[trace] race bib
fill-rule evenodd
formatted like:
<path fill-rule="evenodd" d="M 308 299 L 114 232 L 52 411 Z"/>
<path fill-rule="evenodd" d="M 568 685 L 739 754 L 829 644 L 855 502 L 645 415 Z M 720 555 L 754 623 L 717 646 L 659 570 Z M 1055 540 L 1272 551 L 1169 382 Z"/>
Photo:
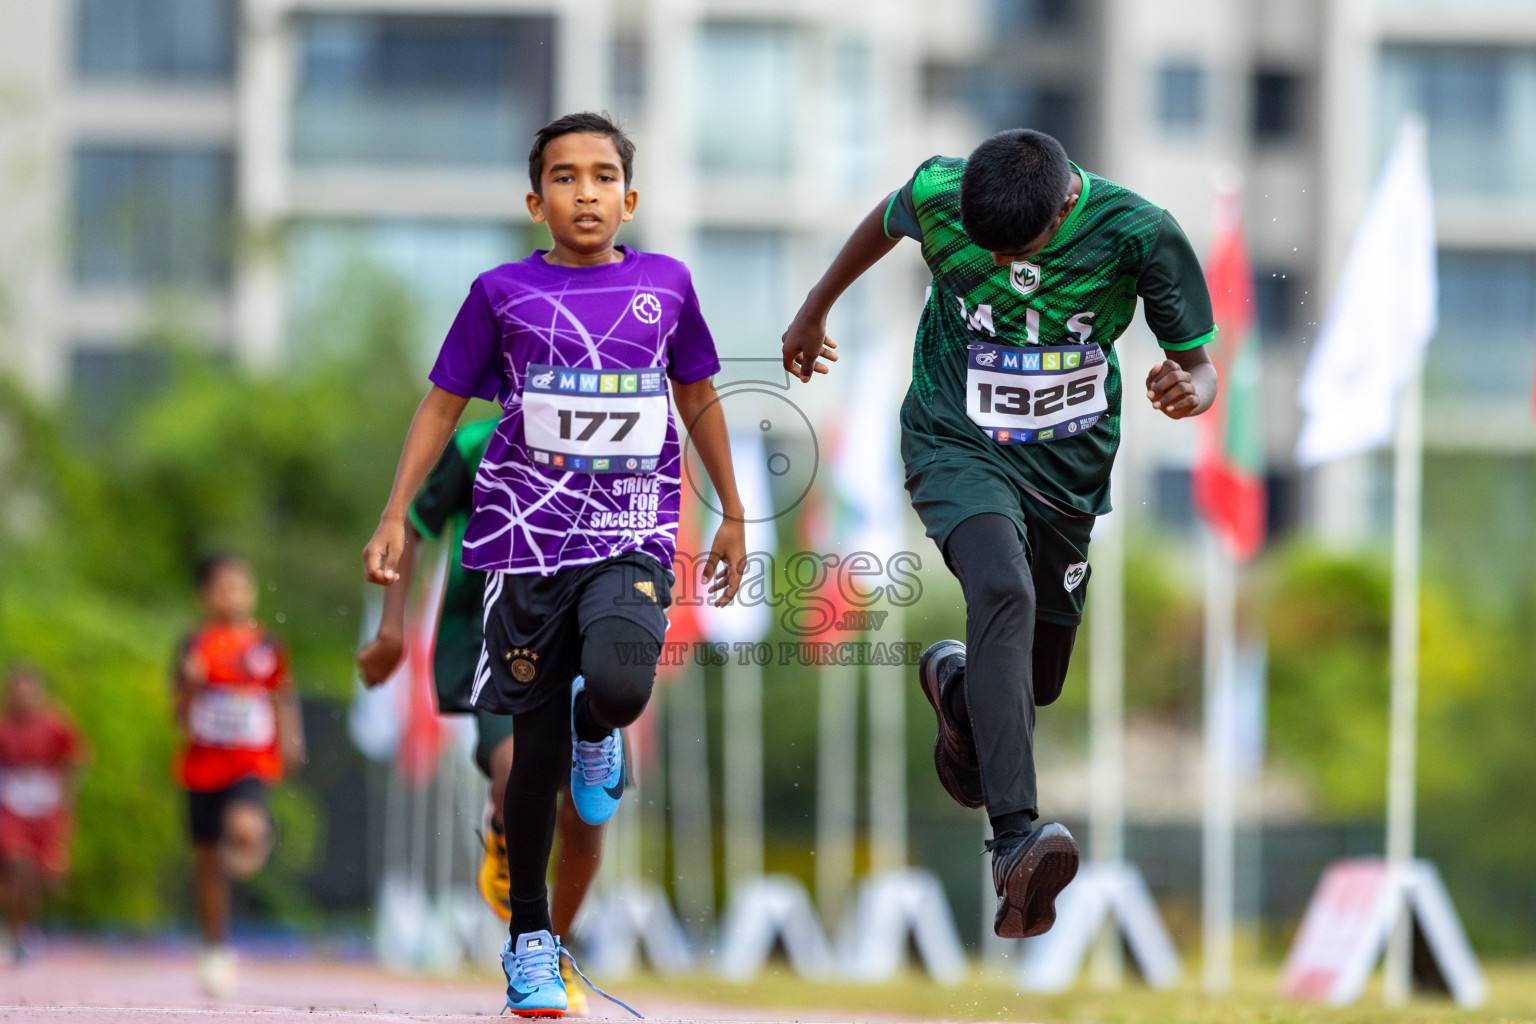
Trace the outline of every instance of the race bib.
<path fill-rule="evenodd" d="M 193 698 L 189 710 L 189 724 L 192 740 L 202 746 L 232 749 L 262 750 L 271 746 L 276 736 L 275 711 L 271 697 L 265 692 L 242 692 L 224 688 L 205 689 Z"/>
<path fill-rule="evenodd" d="M 668 432 L 668 401 L 664 368 L 577 369 L 530 363 L 523 390 L 523 426 L 525 443 L 531 462 L 556 469 L 589 473 L 654 473 Z"/>
<path fill-rule="evenodd" d="M 968 348 L 966 409 L 970 419 L 998 444 L 1024 444 L 1049 442 L 1079 435 L 1092 426 L 1108 409 L 1105 387 L 1109 364 L 1100 346 L 1021 347 L 972 342 Z"/>
<path fill-rule="evenodd" d="M 63 800 L 63 783 L 56 771 L 40 768 L 9 770 L 0 775 L 0 806 L 18 817 L 29 819 L 43 819 L 51 817 L 59 810 Z"/>

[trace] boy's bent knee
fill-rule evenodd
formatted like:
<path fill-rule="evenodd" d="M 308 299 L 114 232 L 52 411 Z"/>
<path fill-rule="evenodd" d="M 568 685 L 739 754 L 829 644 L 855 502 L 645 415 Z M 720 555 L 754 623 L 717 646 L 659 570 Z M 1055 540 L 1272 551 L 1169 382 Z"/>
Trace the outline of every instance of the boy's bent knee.
<path fill-rule="evenodd" d="M 967 605 L 991 611 L 1033 614 L 1035 601 L 1034 583 L 1026 552 L 1013 520 L 997 513 L 983 513 L 965 520 L 954 529 L 944 549 L 946 561 L 961 583 Z"/>
<path fill-rule="evenodd" d="M 646 629 L 626 619 L 611 617 L 594 621 L 584 633 L 581 667 L 593 716 L 609 727 L 621 728 L 630 724 L 640 716 L 649 700 L 655 679 L 656 660 L 651 653 L 659 654 L 659 645 Z"/>
<path fill-rule="evenodd" d="M 247 801 L 231 803 L 226 812 L 224 824 L 224 836 L 219 848 L 220 858 L 224 872 L 233 879 L 246 880 L 253 876 L 264 866 L 272 846 L 271 824 L 266 809 L 259 804 Z"/>
<path fill-rule="evenodd" d="M 983 610 L 989 614 L 1020 615 L 1033 617 L 1035 610 L 1035 592 L 1032 574 L 1021 550 L 1011 557 L 1004 555 L 988 563 L 970 566 L 965 575 L 961 577 L 962 589 L 968 608 Z"/>

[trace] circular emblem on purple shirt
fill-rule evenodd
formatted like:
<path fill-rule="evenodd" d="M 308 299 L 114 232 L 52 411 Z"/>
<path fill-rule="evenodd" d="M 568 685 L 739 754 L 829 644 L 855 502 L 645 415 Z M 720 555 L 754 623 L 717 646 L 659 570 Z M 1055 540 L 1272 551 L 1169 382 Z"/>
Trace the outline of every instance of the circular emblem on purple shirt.
<path fill-rule="evenodd" d="M 635 316 L 644 323 L 651 325 L 659 323 L 662 316 L 662 305 L 657 296 L 649 292 L 641 292 L 635 296 L 632 302 L 631 309 Z"/>

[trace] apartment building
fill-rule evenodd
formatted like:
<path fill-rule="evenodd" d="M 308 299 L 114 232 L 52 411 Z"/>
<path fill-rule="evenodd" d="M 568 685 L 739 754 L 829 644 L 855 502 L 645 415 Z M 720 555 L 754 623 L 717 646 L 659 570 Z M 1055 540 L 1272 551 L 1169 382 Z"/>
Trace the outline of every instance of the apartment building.
<path fill-rule="evenodd" d="M 1442 329 L 1430 352 L 1429 396 L 1432 450 L 1527 455 L 1536 445 L 1529 409 L 1536 296 L 1536 7 L 1517 0 L 977 0 L 941 5 L 905 0 L 73 0 L 0 9 L 0 361 L 43 391 L 131 385 L 150 371 L 137 339 L 167 317 L 252 365 L 281 365 L 305 319 L 320 315 L 346 268 L 362 263 L 392 275 L 418 302 L 422 352 L 428 352 L 475 270 L 522 254 L 536 241 L 523 213 L 525 143 L 533 128 L 555 112 L 595 106 L 617 112 L 638 139 L 641 206 L 630 240 L 688 257 L 726 356 L 770 356 L 796 301 L 849 227 L 926 155 L 964 152 L 986 130 L 1031 123 L 1062 137 L 1077 160 L 1173 208 L 1198 248 L 1210 242 L 1214 167 L 1241 171 L 1263 339 L 1274 523 L 1311 522 L 1333 537 L 1366 537 L 1387 505 L 1382 458 L 1351 459 L 1305 477 L 1294 472 L 1295 388 L 1357 216 L 1402 114 L 1415 110 L 1427 119 L 1440 222 Z M 1172 524 L 1190 521 L 1186 481 L 1193 433 L 1130 404 L 1123 504 Z M 920 302 L 924 274 L 913 253 L 902 252 L 841 304 L 835 334 L 901 358 Z M 1156 355 L 1139 328 L 1123 344 L 1128 374 Z M 813 410 L 841 393 L 831 386 L 806 397 Z"/>
<path fill-rule="evenodd" d="M 42 391 L 117 386 L 147 372 L 139 341 L 148 326 L 168 316 L 250 365 L 277 366 L 291 356 L 298 323 L 324 309 L 346 269 L 362 262 L 390 275 L 417 300 L 426 359 L 476 270 L 522 256 L 537 239 L 524 213 L 527 144 L 534 128 L 560 111 L 609 108 L 630 127 L 639 146 L 637 178 L 643 201 L 629 240 L 689 257 L 725 356 L 770 356 L 799 296 L 846 231 L 944 137 L 947 122 L 923 109 L 923 68 L 934 60 L 960 61 L 980 34 L 979 4 L 860 0 L 837 3 L 699 0 L 71 0 L 8 6 L 0 16 L 0 56 L 7 107 L 0 115 L 0 278 L 6 290 L 3 361 Z M 921 297 L 910 261 L 851 297 L 839 325 L 848 332 L 905 346 Z M 878 289 L 896 298 L 866 301 Z"/>
<path fill-rule="evenodd" d="M 1441 329 L 1428 354 L 1429 450 L 1478 457 L 1528 457 L 1536 443 L 1530 411 L 1536 329 L 1536 5 L 1519 0 L 989 0 L 989 49 L 957 73 L 958 88 L 984 129 L 1031 123 L 1060 136 L 1079 161 L 1172 209 L 1200 252 L 1209 247 L 1217 173 L 1241 182 L 1263 349 L 1272 526 L 1305 525 L 1345 543 L 1362 541 L 1383 529 L 1390 502 L 1390 461 L 1385 455 L 1347 459 L 1313 473 L 1298 474 L 1292 453 L 1300 423 L 1295 391 L 1358 218 L 1403 116 L 1414 111 L 1427 121 L 1440 244 Z M 1156 416 L 1128 401 L 1121 505 L 1167 526 L 1193 525 L 1187 476 L 1194 449 L 1193 431 Z M 1145 331 L 1137 326 L 1121 345 L 1128 375 L 1156 357 Z"/>

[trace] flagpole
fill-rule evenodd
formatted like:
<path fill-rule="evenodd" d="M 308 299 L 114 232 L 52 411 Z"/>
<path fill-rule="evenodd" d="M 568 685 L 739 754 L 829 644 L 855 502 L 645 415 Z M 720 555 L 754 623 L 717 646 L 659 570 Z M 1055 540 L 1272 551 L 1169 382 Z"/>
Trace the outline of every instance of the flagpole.
<path fill-rule="evenodd" d="M 1091 863 L 1102 869 L 1110 869 L 1124 861 L 1124 538 L 1123 513 L 1116 511 L 1098 519 L 1091 542 L 1095 558 L 1092 598 L 1089 602 L 1090 791 L 1089 796 L 1089 838 Z M 1113 922 L 1101 933 L 1092 962 L 1092 979 L 1099 988 L 1118 988 L 1123 980 L 1122 944 Z M 1118 473 L 1111 486 L 1120 495 Z"/>
<path fill-rule="evenodd" d="M 749 657 L 744 665 L 734 654 L 723 668 L 724 768 L 725 867 L 728 900 L 730 891 L 741 882 L 761 876 L 764 867 L 762 669 Z"/>
<path fill-rule="evenodd" d="M 1233 970 L 1235 813 L 1230 746 L 1231 735 L 1232 679 L 1235 642 L 1235 565 L 1212 530 L 1205 533 L 1204 707 L 1205 711 L 1204 762 L 1204 814 L 1202 844 L 1202 872 L 1203 984 L 1207 994 L 1225 993 L 1231 987 Z"/>
<path fill-rule="evenodd" d="M 715 913 L 715 871 L 708 746 L 707 712 L 702 668 L 689 659 L 677 679 L 666 687 L 666 728 L 669 749 L 667 777 L 671 816 L 673 885 L 678 913 L 686 929 L 694 936 L 706 935 L 712 930 Z"/>
<path fill-rule="evenodd" d="M 1416 723 L 1418 699 L 1419 592 L 1422 515 L 1423 426 L 1423 371 L 1421 358 L 1403 388 L 1395 438 L 1393 572 L 1391 640 L 1391 691 L 1388 812 L 1386 847 L 1389 867 L 1399 881 L 1414 855 L 1416 768 Z M 1409 1001 L 1412 963 L 1412 919 L 1405 899 L 1399 908 L 1388 948 L 1384 994 L 1387 1003 L 1398 1007 Z M 1399 883 L 1399 891 L 1406 894 L 1406 888 Z"/>
<path fill-rule="evenodd" d="M 858 726 L 859 683 L 857 666 L 829 664 L 819 668 L 819 695 L 815 866 L 814 870 L 816 902 L 829 929 L 839 920 L 851 890 L 855 873 L 855 833 L 857 808 Z"/>
<path fill-rule="evenodd" d="M 872 875 L 904 868 L 907 863 L 906 713 L 906 669 L 899 665 L 873 665 L 868 668 L 867 694 L 869 721 L 869 775 L 870 871 Z M 898 638 L 904 635 L 903 608 L 893 606 L 887 621 L 885 635 Z"/>

